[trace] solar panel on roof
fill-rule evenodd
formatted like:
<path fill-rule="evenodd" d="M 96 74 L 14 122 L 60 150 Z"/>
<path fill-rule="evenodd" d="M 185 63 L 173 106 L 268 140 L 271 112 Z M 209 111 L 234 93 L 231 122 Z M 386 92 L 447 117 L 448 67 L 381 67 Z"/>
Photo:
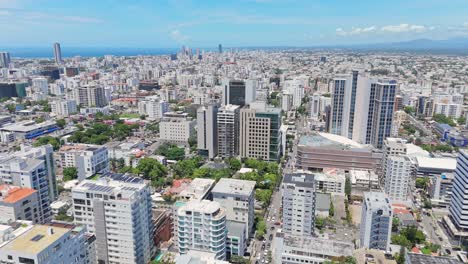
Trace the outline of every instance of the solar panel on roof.
<path fill-rule="evenodd" d="M 41 234 L 39 234 L 35 236 L 31 239 L 31 241 L 35 241 L 36 242 L 43 238 L 45 236 Z"/>

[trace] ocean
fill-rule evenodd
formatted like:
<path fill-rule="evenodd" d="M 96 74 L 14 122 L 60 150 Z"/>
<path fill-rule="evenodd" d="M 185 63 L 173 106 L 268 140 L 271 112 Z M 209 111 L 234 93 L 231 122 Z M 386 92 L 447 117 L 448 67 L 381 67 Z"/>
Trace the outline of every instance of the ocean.
<path fill-rule="evenodd" d="M 81 56 L 82 57 L 101 57 L 105 55 L 126 56 L 149 55 L 167 55 L 175 53 L 181 49 L 177 48 L 122 48 L 108 47 L 91 48 L 75 47 L 77 48 L 69 47 L 62 47 L 62 57 L 66 58 L 69 57 Z M 44 48 L 46 47 L 29 47 L 1 48 L 0 46 L 1 51 L 5 51 L 9 52 L 11 57 L 16 58 L 54 58 L 53 47 Z"/>

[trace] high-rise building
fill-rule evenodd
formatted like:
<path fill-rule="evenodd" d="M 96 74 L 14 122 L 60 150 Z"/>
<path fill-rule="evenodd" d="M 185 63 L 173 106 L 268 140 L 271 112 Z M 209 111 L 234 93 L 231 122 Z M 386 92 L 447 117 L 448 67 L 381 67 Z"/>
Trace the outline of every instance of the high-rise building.
<path fill-rule="evenodd" d="M 388 251 L 391 239 L 391 234 L 393 214 L 390 202 L 386 195 L 382 192 L 365 192 L 363 201 L 361 217 L 360 232 L 360 246 L 369 249 L 376 249 Z"/>
<path fill-rule="evenodd" d="M 39 203 L 37 217 L 35 217 L 39 223 L 45 223 L 50 219 L 51 213 L 50 205 L 51 201 L 51 198 L 49 194 L 49 185 L 45 161 L 34 158 L 24 158 L 7 155 L 8 156 L 0 156 L 0 181 L 6 184 L 28 188 L 38 191 L 39 197 Z"/>
<path fill-rule="evenodd" d="M 47 78 L 43 77 L 39 77 L 32 79 L 32 86 L 38 90 L 40 92 L 45 93 L 43 94 L 48 94 L 49 90 L 49 84 Z"/>
<path fill-rule="evenodd" d="M 16 186 L 3 184 L 4 185 L 0 185 L 0 223 L 7 224 L 19 220 L 23 220 L 32 221 L 34 224 L 39 222 L 40 211 L 38 191 L 30 188 L 24 188 Z"/>
<path fill-rule="evenodd" d="M 18 229 L 14 230 L 9 226 L 2 226 L 1 233 L 3 242 L 0 246 L 0 263 L 10 264 L 17 263 L 45 264 L 54 263 L 80 264 L 97 263 L 92 260 L 92 253 L 88 252 L 89 246 L 92 242 L 85 233 L 85 229 L 70 224 L 52 223 L 45 225 L 29 225 L 23 222 Z"/>
<path fill-rule="evenodd" d="M 281 109 L 269 107 L 263 102 L 259 103 L 251 104 L 250 107 L 246 106 L 240 110 L 240 136 L 239 153 L 241 157 L 254 158 L 271 161 L 277 161 L 280 159 L 281 151 L 281 137 L 280 133 L 281 121 Z"/>
<path fill-rule="evenodd" d="M 282 185 L 281 190 L 283 202 L 283 232 L 288 234 L 302 236 L 310 236 L 314 234 L 315 220 L 316 192 L 315 194 L 315 182 L 314 175 L 306 171 L 297 171 L 290 174 L 285 174 Z"/>
<path fill-rule="evenodd" d="M 310 112 L 310 117 L 314 119 L 318 118 L 321 111 L 320 108 L 320 101 L 321 103 L 320 96 L 321 98 L 320 94 L 316 93 L 314 93 L 310 98 L 310 103 L 311 107 Z"/>
<path fill-rule="evenodd" d="M 386 165 L 385 184 L 384 186 L 385 192 L 392 201 L 399 201 L 406 202 L 409 189 L 410 182 L 411 176 L 411 166 L 412 164 L 409 158 L 405 155 L 401 155 L 399 156 L 388 156 L 386 160 Z"/>
<path fill-rule="evenodd" d="M 344 136 L 364 144 L 372 144 L 374 147 L 381 148 L 385 138 L 390 136 L 394 110 L 396 87 L 396 81 L 371 78 L 361 75 L 356 71 L 349 75 L 340 75 L 335 78 L 334 83 L 334 88 L 332 94 L 332 104 L 329 127 L 330 133 Z"/>
<path fill-rule="evenodd" d="M 64 61 L 62 61 L 62 57 L 60 43 L 56 43 L 58 42 L 54 43 L 54 56 L 55 62 L 56 64 L 60 64 Z"/>
<path fill-rule="evenodd" d="M 197 146 L 198 152 L 202 155 L 207 157 L 210 159 L 214 159 L 218 154 L 218 130 L 217 123 L 218 105 L 214 104 L 209 104 L 211 105 L 203 106 L 197 109 Z"/>
<path fill-rule="evenodd" d="M 222 178 L 215 186 L 212 191 L 213 201 L 219 202 L 222 207 L 226 209 L 226 219 L 230 221 L 239 222 L 244 224 L 248 227 L 245 229 L 245 237 L 249 237 L 253 234 L 254 217 L 255 186 L 256 182 L 243 180 Z"/>
<path fill-rule="evenodd" d="M 217 117 L 218 135 L 218 156 L 222 158 L 230 157 L 234 157 L 238 155 L 239 151 L 239 117 L 240 107 L 237 105 L 225 105 L 219 108 Z"/>
<path fill-rule="evenodd" d="M 9 68 L 10 62 L 11 64 L 11 60 L 9 52 L 0 52 L 0 68 Z"/>
<path fill-rule="evenodd" d="M 231 80 L 226 78 L 222 80 L 223 94 L 223 105 L 227 105 L 230 104 L 242 106 L 247 105 L 254 101 L 256 97 L 256 91 L 255 87 L 254 82 L 239 80 Z"/>
<path fill-rule="evenodd" d="M 140 116 L 141 115 L 148 115 L 147 119 L 150 120 L 159 120 L 163 117 L 164 113 L 168 112 L 169 110 L 169 103 L 163 100 L 162 100 L 157 96 L 148 96 L 150 97 L 146 97 L 138 102 L 138 107 Z"/>
<path fill-rule="evenodd" d="M 96 236 L 96 246 L 97 262 L 105 264 L 130 264 L 149 263 L 153 252 L 152 225 L 152 211 L 150 187 L 143 179 L 119 174 L 107 174 L 96 180 L 85 180 L 72 189 L 72 193 L 74 213 L 74 222 L 87 227 L 88 231 Z"/>
<path fill-rule="evenodd" d="M 395 156 L 406 155 L 407 151 L 406 145 L 402 139 L 398 138 L 393 138 L 389 137 L 384 140 L 384 141 L 382 160 L 382 171 L 381 169 L 382 175 L 382 182 L 385 182 L 385 179 L 387 167 L 387 161 L 390 156 Z"/>
<path fill-rule="evenodd" d="M 222 45 L 223 44 L 219 44 L 218 47 L 218 52 L 221 53 L 223 52 Z"/>
<path fill-rule="evenodd" d="M 189 117 L 187 113 L 171 112 L 166 112 L 160 123 L 160 140 L 176 143 L 187 143 L 190 138 L 194 135 L 196 121 Z"/>
<path fill-rule="evenodd" d="M 78 111 L 76 101 L 73 99 L 63 99 L 61 98 L 50 102 L 51 110 L 51 112 L 55 114 L 60 117 L 67 117 L 72 114 L 77 112 Z"/>
<path fill-rule="evenodd" d="M 99 86 L 89 85 L 91 86 L 85 86 L 79 87 L 74 90 L 74 93 L 75 99 L 80 106 L 85 107 L 103 107 L 107 105 L 107 102 L 104 88 Z"/>
<path fill-rule="evenodd" d="M 213 253 L 216 255 L 216 259 L 222 260 L 226 260 L 226 243 L 227 237 L 226 218 L 226 214 L 225 210 L 218 202 L 206 200 L 194 201 L 189 201 L 177 209 L 176 216 L 175 216 L 178 220 L 178 245 L 180 254 L 186 254 L 189 250 L 203 251 Z"/>
<path fill-rule="evenodd" d="M 464 194 L 468 192 L 468 187 L 466 183 L 468 179 L 468 153 L 465 149 L 461 149 L 458 156 L 457 160 L 457 164 L 453 183 L 452 192 L 449 210 L 449 216 L 452 224 L 458 231 L 467 232 L 468 230 L 468 208 L 464 205 L 468 202 L 468 198 L 466 198 L 466 194 Z"/>
<path fill-rule="evenodd" d="M 65 168 L 70 167 L 75 167 L 78 172 L 78 180 L 83 180 L 92 176 L 98 173 L 102 174 L 109 172 L 109 165 L 108 150 L 105 146 L 82 144 L 76 144 L 72 145 L 68 145 L 62 146 L 58 152 L 60 159 L 61 167 Z"/>

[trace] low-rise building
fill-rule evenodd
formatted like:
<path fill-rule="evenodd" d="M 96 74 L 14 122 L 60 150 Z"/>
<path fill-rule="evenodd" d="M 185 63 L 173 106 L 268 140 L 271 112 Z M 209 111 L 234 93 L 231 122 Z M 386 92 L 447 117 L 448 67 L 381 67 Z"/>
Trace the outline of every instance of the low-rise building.
<path fill-rule="evenodd" d="M 39 198 L 38 193 L 36 190 L 29 188 L 22 188 L 17 186 L 9 185 L 3 184 L 5 185 L 0 185 L 0 223 L 6 224 L 12 222 L 19 220 L 27 220 L 36 223 L 40 222 L 40 216 L 42 215 L 41 208 L 39 205 Z"/>
<path fill-rule="evenodd" d="M 187 113 L 171 112 L 167 112 L 161 120 L 160 125 L 160 140 L 176 143 L 188 143 L 188 141 L 194 134 L 196 123 L 196 121 L 189 117 Z"/>
<path fill-rule="evenodd" d="M 73 167 L 77 168 L 78 172 L 78 180 L 83 180 L 92 176 L 98 173 L 103 174 L 109 172 L 109 164 L 108 151 L 105 146 L 92 145 L 84 144 L 74 144 L 72 145 L 66 145 L 60 148 L 58 153 L 60 158 L 60 163 L 62 167 Z"/>
<path fill-rule="evenodd" d="M 346 178 L 345 171 L 343 170 L 331 168 L 326 168 L 323 173 L 314 173 L 314 176 L 316 184 L 316 190 L 327 193 L 340 194 L 344 195 L 345 191 L 345 184 Z"/>
<path fill-rule="evenodd" d="M 59 129 L 55 121 L 46 121 L 41 123 L 37 123 L 33 120 L 29 120 L 31 121 L 26 121 L 15 123 L 9 125 L 5 125 L 0 128 L 0 141 L 8 143 L 17 140 L 26 140 L 33 139 L 39 136 L 51 133 Z"/>

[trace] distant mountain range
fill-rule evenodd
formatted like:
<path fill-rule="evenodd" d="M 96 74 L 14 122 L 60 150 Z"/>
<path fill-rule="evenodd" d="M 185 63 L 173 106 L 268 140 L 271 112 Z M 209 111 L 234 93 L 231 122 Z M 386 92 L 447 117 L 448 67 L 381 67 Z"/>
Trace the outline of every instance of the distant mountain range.
<path fill-rule="evenodd" d="M 401 42 L 383 43 L 370 44 L 348 45 L 329 47 L 330 48 L 339 48 L 348 50 L 369 51 L 398 51 L 402 52 L 406 51 L 411 52 L 443 53 L 454 54 L 468 54 L 468 38 L 453 38 L 455 39 L 439 40 L 423 39 L 419 39 L 408 41 Z"/>

